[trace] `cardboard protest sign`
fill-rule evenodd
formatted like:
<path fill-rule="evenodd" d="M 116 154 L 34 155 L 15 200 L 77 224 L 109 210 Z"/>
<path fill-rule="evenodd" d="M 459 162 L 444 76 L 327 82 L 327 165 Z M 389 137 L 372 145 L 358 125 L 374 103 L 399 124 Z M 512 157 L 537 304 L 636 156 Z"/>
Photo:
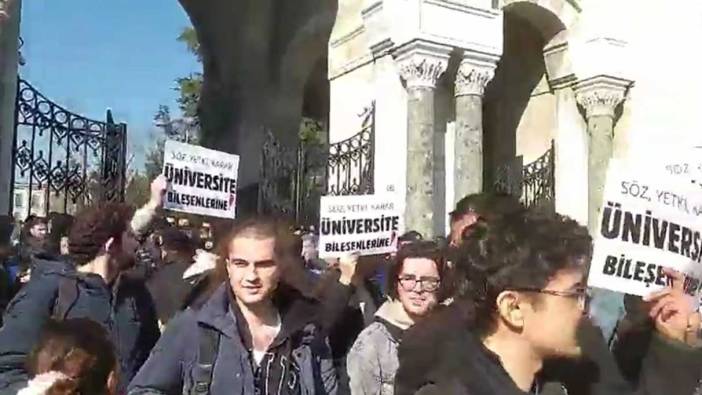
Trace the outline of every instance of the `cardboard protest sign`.
<path fill-rule="evenodd" d="M 320 203 L 321 211 L 319 247 L 319 257 L 324 258 L 339 257 L 356 251 L 362 255 L 369 255 L 390 253 L 396 250 L 397 238 L 402 234 L 404 226 L 403 215 L 403 206 L 399 197 L 391 194 L 385 195 L 341 196 L 323 196 Z"/>
<path fill-rule="evenodd" d="M 168 140 L 165 145 L 163 173 L 170 183 L 164 204 L 164 208 L 194 214 L 226 218 L 234 218 L 236 211 L 236 195 L 239 160 L 238 156 L 176 141 Z"/>
<path fill-rule="evenodd" d="M 640 169 L 642 174 L 647 174 L 652 177 L 663 177 L 668 178 L 672 181 L 680 182 L 682 186 L 690 183 L 693 187 L 697 187 L 702 193 L 702 147 L 695 147 L 676 145 L 667 145 L 663 144 L 643 149 L 639 149 L 627 160 L 630 166 L 634 166 Z M 650 159 L 655 157 L 655 161 Z"/>
<path fill-rule="evenodd" d="M 697 216 L 702 209 L 702 197 L 699 190 L 672 179 L 662 178 L 648 178 L 639 169 L 635 170 L 618 162 L 613 162 L 610 167 L 604 193 L 604 204 L 595 241 L 595 247 L 588 280 L 589 285 L 625 293 L 643 296 L 666 286 L 668 280 L 663 271 L 664 266 L 686 274 L 685 291 L 692 295 L 698 295 L 702 278 L 702 224 Z"/>

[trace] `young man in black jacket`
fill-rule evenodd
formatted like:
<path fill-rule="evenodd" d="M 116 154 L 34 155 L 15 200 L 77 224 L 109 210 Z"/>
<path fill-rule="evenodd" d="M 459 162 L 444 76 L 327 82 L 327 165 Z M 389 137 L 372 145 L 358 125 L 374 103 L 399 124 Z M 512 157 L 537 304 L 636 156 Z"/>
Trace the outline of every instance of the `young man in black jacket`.
<path fill-rule="evenodd" d="M 462 246 L 455 259 L 461 278 L 456 288 L 458 292 L 456 302 L 423 325 L 417 325 L 406 334 L 399 350 L 400 368 L 396 377 L 395 394 L 468 394 L 472 395 L 537 393 L 542 394 L 691 394 L 700 376 L 700 350 L 693 347 L 700 321 L 691 299 L 683 293 L 679 274 L 669 273 L 675 286 L 650 296 L 646 310 L 651 318 L 654 332 L 647 344 L 634 385 L 624 380 L 614 359 L 600 333 L 584 316 L 588 299 L 585 281 L 590 257 L 591 241 L 585 229 L 574 222 L 556 214 L 519 212 L 482 224 Z"/>
<path fill-rule="evenodd" d="M 157 236 L 160 240 L 160 251 L 162 263 L 147 280 L 147 286 L 154 300 L 160 325 L 165 326 L 172 317 L 185 308 L 186 301 L 196 287 L 196 282 L 191 282 L 183 278 L 184 273 L 193 263 L 193 258 L 195 254 L 195 242 L 184 232 L 178 229 L 169 227 L 159 231 Z"/>

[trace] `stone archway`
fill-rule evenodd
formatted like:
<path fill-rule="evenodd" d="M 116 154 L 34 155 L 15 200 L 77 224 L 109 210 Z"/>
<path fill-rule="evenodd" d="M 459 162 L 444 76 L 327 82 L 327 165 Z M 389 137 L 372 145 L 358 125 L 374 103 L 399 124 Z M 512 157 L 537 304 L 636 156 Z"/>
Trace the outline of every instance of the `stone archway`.
<path fill-rule="evenodd" d="M 321 112 L 309 109 L 317 103 L 328 109 L 328 89 L 326 85 L 326 69 L 327 45 L 337 14 L 338 0 L 298 0 L 290 3 L 272 0 L 178 0 L 190 18 L 200 41 L 203 58 L 204 81 L 199 105 L 202 145 L 238 154 L 246 165 L 241 167 L 239 177 L 241 212 L 253 212 L 258 205 L 261 174 L 262 147 L 269 131 L 284 146 L 293 150 L 297 147 L 300 122 L 303 115 L 310 115 L 319 120 Z"/>
<path fill-rule="evenodd" d="M 574 25 L 578 18 L 581 9 L 577 0 L 498 0 L 498 8 L 507 11 L 514 7 L 522 7 L 527 6 L 523 10 L 519 12 L 521 16 L 526 18 L 538 28 L 543 29 L 551 25 L 561 25 L 563 29 L 569 29 Z M 547 12 L 550 16 L 544 13 Z"/>
<path fill-rule="evenodd" d="M 203 145 L 242 155 L 242 162 L 253 165 L 240 169 L 240 182 L 242 186 L 255 185 L 259 177 L 259 151 L 264 139 L 265 131 L 270 131 L 286 146 L 295 146 L 297 142 L 297 131 L 303 110 L 305 92 L 320 60 L 325 57 L 327 45 L 336 16 L 339 1 L 304 0 L 292 2 L 281 2 L 270 0 L 179 0 L 192 22 L 198 36 L 203 54 L 204 83 L 199 107 Z"/>
<path fill-rule="evenodd" d="M 515 1 L 505 0 L 498 3 L 504 12 L 503 27 L 503 52 L 493 79 L 486 88 L 483 111 L 485 138 L 485 187 L 489 189 L 508 180 L 508 191 L 521 195 L 526 202 L 534 198 L 526 195 L 527 164 L 548 159 L 553 163 L 553 143 L 557 136 L 558 124 L 558 99 L 555 93 L 558 84 L 575 80 L 570 72 L 565 70 L 570 61 L 567 47 L 568 29 L 575 21 L 578 11 L 570 2 L 550 0 L 529 0 Z M 553 169 L 543 181 L 541 186 L 548 190 L 539 192 L 550 197 L 549 205 L 553 206 L 554 190 Z"/>

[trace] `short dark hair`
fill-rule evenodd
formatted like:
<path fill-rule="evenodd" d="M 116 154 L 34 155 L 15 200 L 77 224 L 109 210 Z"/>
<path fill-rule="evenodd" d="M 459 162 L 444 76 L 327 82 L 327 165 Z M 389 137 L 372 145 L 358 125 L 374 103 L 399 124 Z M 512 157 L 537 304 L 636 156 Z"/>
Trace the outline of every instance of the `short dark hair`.
<path fill-rule="evenodd" d="M 229 255 L 229 249 L 232 241 L 241 236 L 252 236 L 256 238 L 275 238 L 275 255 L 288 257 L 301 249 L 301 239 L 292 233 L 289 221 L 282 219 L 265 216 L 254 216 L 235 221 L 228 235 L 221 239 L 217 250 L 220 258 L 217 267 L 217 277 L 223 280 L 227 278 L 226 264 L 225 260 Z"/>
<path fill-rule="evenodd" d="M 100 324 L 85 318 L 78 318 L 59 321 L 50 320 L 45 326 L 39 341 L 27 359 L 27 369 L 32 376 L 52 371 L 62 372 L 71 378 L 69 385 L 75 389 L 74 393 L 87 394 L 102 394 L 106 393 L 109 376 L 117 368 L 117 360 L 114 349 L 107 332 Z"/>
<path fill-rule="evenodd" d="M 114 238 L 115 242 L 119 244 L 123 233 L 129 229 L 130 223 L 134 210 L 131 206 L 121 203 L 107 203 L 85 209 L 76 216 L 69 235 L 69 250 L 74 263 L 79 266 L 87 263 L 97 257 L 104 245 L 110 238 Z"/>
<path fill-rule="evenodd" d="M 395 299 L 398 298 L 397 286 L 398 278 L 403 268 L 404 261 L 409 258 L 426 258 L 435 262 L 439 276 L 442 281 L 442 288 L 440 286 L 439 299 L 443 299 L 445 295 L 443 283 L 446 266 L 446 250 L 437 242 L 425 240 L 416 240 L 408 243 L 402 246 L 398 251 L 389 268 L 387 278 L 387 291 L 389 296 Z"/>
<path fill-rule="evenodd" d="M 24 223 L 22 231 L 25 236 L 29 236 L 30 235 L 30 231 L 34 226 L 39 225 L 41 224 L 46 225 L 48 224 L 48 220 L 46 218 L 34 215 L 29 215 Z"/>
<path fill-rule="evenodd" d="M 497 296 L 502 292 L 509 289 L 526 288 L 542 289 L 558 271 L 566 268 L 583 266 L 586 270 L 592 253 L 592 240 L 586 228 L 571 219 L 556 213 L 530 209 L 503 216 L 498 219 L 479 223 L 479 230 L 472 233 L 467 241 L 456 251 L 453 259 L 456 266 L 456 278 L 455 291 L 458 302 L 468 306 L 476 334 L 485 335 L 494 329 Z"/>
<path fill-rule="evenodd" d="M 164 227 L 156 233 L 160 236 L 161 246 L 164 250 L 183 251 L 189 253 L 194 252 L 195 242 L 192 237 L 180 229 L 173 227 Z"/>
<path fill-rule="evenodd" d="M 74 217 L 69 214 L 52 212 L 49 216 L 49 220 L 51 224 L 51 236 L 55 241 L 59 241 L 61 237 L 68 236 L 74 221 Z"/>
<path fill-rule="evenodd" d="M 413 230 L 411 230 L 399 236 L 398 241 L 401 243 L 411 242 L 423 240 L 423 235 L 417 231 Z"/>
<path fill-rule="evenodd" d="M 449 214 L 451 223 L 455 222 L 465 215 L 470 213 L 474 213 L 480 217 L 488 221 L 496 216 L 512 212 L 520 211 L 523 207 L 517 198 L 507 194 L 495 192 L 484 192 L 466 196 L 457 202 L 454 210 Z"/>

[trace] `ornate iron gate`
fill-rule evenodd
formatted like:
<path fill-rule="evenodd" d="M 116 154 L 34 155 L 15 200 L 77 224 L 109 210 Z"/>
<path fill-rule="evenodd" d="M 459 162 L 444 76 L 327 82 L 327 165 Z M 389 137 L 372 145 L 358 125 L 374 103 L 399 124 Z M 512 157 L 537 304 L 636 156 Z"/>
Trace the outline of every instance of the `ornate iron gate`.
<path fill-rule="evenodd" d="M 520 169 L 515 169 L 515 165 L 505 165 L 499 168 L 496 175 L 494 185 L 494 189 L 499 192 L 510 194 L 515 196 L 519 196 L 523 204 L 528 207 L 542 207 L 550 209 L 555 209 L 555 150 L 553 140 L 550 149 L 540 157 L 534 161 L 524 166 Z"/>
<path fill-rule="evenodd" d="M 325 142 L 302 140 L 296 149 L 290 149 L 279 143 L 272 133 L 268 132 L 263 145 L 261 169 L 262 173 L 259 191 L 258 212 L 263 213 L 282 213 L 294 218 L 299 225 L 317 225 L 319 218 L 319 201 L 322 195 L 373 194 L 374 117 L 375 111 L 373 104 L 362 112 L 362 128 L 360 132 L 348 139 L 329 145 Z M 308 120 L 307 128 L 313 129 L 312 135 L 324 135 L 323 127 L 320 123 Z"/>
<path fill-rule="evenodd" d="M 27 82 L 20 79 L 18 83 L 13 161 L 13 189 L 11 198 L 13 213 L 45 215 L 52 211 L 68 213 L 74 213 L 82 207 L 101 201 L 123 201 L 126 178 L 126 134 L 127 128 L 125 124 L 115 124 L 109 109 L 105 122 L 97 121 L 72 113 L 48 99 Z"/>
<path fill-rule="evenodd" d="M 363 120 L 361 132 L 345 140 L 331 145 L 329 159 L 327 165 L 328 186 L 327 195 L 357 195 L 372 194 L 374 187 L 374 167 L 373 163 L 374 157 L 375 109 L 375 102 L 361 114 Z"/>
<path fill-rule="evenodd" d="M 296 148 L 292 149 L 281 144 L 269 130 L 266 135 L 262 149 L 261 178 L 259 193 L 258 212 L 267 214 L 276 213 L 287 215 L 295 219 L 297 223 L 314 223 L 314 212 L 318 210 L 318 202 L 325 189 L 325 175 L 324 168 L 326 161 L 326 143 L 310 140 L 301 140 Z M 306 126 L 312 135 L 322 133 L 324 127 L 318 122 L 306 120 Z"/>

